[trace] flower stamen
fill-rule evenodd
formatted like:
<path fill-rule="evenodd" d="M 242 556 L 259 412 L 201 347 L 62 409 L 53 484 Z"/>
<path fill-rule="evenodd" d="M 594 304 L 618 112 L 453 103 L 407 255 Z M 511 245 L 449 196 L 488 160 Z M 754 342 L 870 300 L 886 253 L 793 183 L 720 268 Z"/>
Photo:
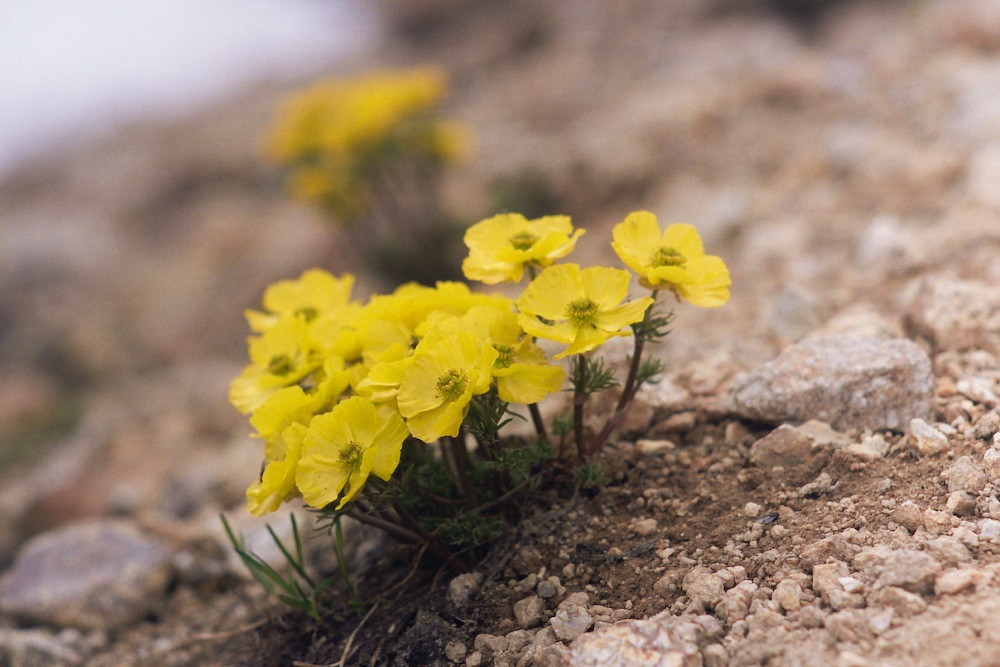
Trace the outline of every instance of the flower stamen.
<path fill-rule="evenodd" d="M 274 375 L 281 376 L 287 375 L 295 370 L 295 366 L 290 356 L 285 354 L 278 354 L 271 358 L 267 366 L 268 372 Z"/>
<path fill-rule="evenodd" d="M 659 248 L 652 254 L 650 262 L 653 267 L 684 267 L 686 263 L 686 257 L 673 247 L 664 246 Z"/>
<path fill-rule="evenodd" d="M 566 310 L 566 314 L 567 318 L 574 326 L 579 327 L 592 323 L 598 311 L 598 304 L 589 298 L 584 297 L 575 300 L 569 303 Z"/>
<path fill-rule="evenodd" d="M 463 394 L 468 384 L 468 376 L 462 372 L 454 369 L 450 369 L 443 374 L 439 378 L 436 385 L 438 396 L 448 401 L 453 401 Z"/>
<path fill-rule="evenodd" d="M 347 444 L 339 453 L 340 462 L 344 465 L 350 467 L 356 467 L 360 457 L 361 451 L 361 446 L 357 443 L 352 441 Z"/>
<path fill-rule="evenodd" d="M 522 251 L 530 250 L 539 239 L 539 237 L 527 230 L 523 230 L 508 238 L 508 242 L 516 249 Z"/>
<path fill-rule="evenodd" d="M 507 368 L 512 364 L 515 350 L 513 346 L 496 342 L 493 346 L 499 355 L 497 359 L 494 363 L 494 367 L 498 369 L 503 369 Z"/>
<path fill-rule="evenodd" d="M 317 309 L 312 307 L 304 307 L 295 311 L 295 315 L 301 317 L 305 322 L 309 323 L 315 320 L 319 314 Z"/>

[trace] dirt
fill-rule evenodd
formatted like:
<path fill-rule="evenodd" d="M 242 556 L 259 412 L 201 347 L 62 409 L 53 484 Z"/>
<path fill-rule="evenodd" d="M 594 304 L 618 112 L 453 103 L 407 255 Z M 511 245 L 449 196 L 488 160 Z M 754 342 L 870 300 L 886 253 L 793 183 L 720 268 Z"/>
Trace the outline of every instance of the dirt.
<path fill-rule="evenodd" d="M 362 294 L 384 288 L 315 212 L 284 200 L 259 156 L 257 138 L 270 117 L 273 89 L 169 125 L 136 126 L 107 141 L 49 157 L 5 182 L 7 289 L 0 290 L 0 354 L 9 361 L 0 434 L 15 444 L 0 459 L 19 466 L 3 476 L 10 526 L 0 526 L 0 565 L 29 535 L 90 516 L 124 515 L 190 549 L 210 568 L 181 568 L 166 596 L 145 621 L 125 629 L 63 638 L 87 655 L 86 665 L 362 665 L 555 664 L 566 655 L 540 641 L 581 592 L 595 629 L 631 618 L 708 623 L 683 665 L 991 665 L 995 658 L 1000 541 L 988 533 L 1000 515 L 992 476 L 967 508 L 955 505 L 943 474 L 965 455 L 983 467 L 993 442 L 1000 344 L 990 287 L 1000 281 L 1000 104 L 1000 19 L 991 2 L 684 0 L 678 2 L 384 1 L 388 38 L 379 51 L 340 69 L 437 63 L 454 79 L 450 111 L 470 125 L 477 138 L 476 155 L 445 182 L 449 207 L 471 222 L 513 200 L 525 214 L 566 213 L 586 229 L 576 261 L 618 265 L 607 243 L 612 225 L 640 207 L 700 227 L 709 252 L 725 257 L 733 276 L 732 301 L 719 311 L 682 307 L 661 355 L 685 399 L 663 413 L 641 412 L 601 455 L 612 481 L 589 490 L 563 471 L 522 501 L 525 520 L 475 568 L 484 576 L 467 601 L 455 604 L 449 591 L 456 572 L 361 530 L 351 533 L 363 611 L 350 607 L 341 588 L 329 621 L 319 624 L 270 600 L 225 560 L 216 514 L 240 515 L 242 490 L 260 466 L 244 420 L 225 404 L 225 387 L 244 359 L 242 309 L 255 305 L 265 284 L 315 265 L 357 273 Z M 881 435 L 887 448 L 878 456 L 861 456 L 844 447 L 816 448 L 802 464 L 771 470 L 750 462 L 750 446 L 778 426 L 741 419 L 726 402 L 730 381 L 805 336 L 842 327 L 920 341 L 934 363 L 935 403 L 928 421 L 947 431 L 947 447 L 938 455 L 918 455 L 912 435 L 847 429 L 842 435 L 853 445 Z M 930 554 L 941 569 L 929 583 L 889 585 L 883 560 L 908 549 Z M 851 580 L 832 599 L 814 566 L 844 564 Z M 314 544 L 316 569 L 331 573 L 328 544 L 320 535 Z M 720 599 L 697 588 L 706 575 L 722 591 Z M 514 605 L 537 594 L 537 614 Z M 53 225 L 45 240 L 33 230 L 40 219 Z"/>

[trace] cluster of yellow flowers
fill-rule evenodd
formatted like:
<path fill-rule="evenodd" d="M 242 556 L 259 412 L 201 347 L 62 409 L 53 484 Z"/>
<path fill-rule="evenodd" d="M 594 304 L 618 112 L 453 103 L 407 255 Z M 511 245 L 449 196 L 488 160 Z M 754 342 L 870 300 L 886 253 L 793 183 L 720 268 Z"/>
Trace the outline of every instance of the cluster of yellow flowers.
<path fill-rule="evenodd" d="M 491 284 L 520 281 L 526 272 L 533 278 L 517 299 L 473 292 L 464 283 L 440 282 L 433 288 L 409 282 L 390 294 L 374 296 L 365 304 L 352 300 L 353 276 L 335 277 L 322 270 L 308 270 L 298 280 L 278 282 L 265 291 L 262 311 L 248 311 L 250 363 L 232 384 L 229 398 L 238 409 L 251 415 L 250 422 L 265 445 L 266 468 L 247 493 L 249 510 L 257 516 L 275 510 L 282 502 L 298 494 L 311 506 L 344 508 L 374 476 L 389 482 L 400 461 L 403 443 L 409 436 L 425 443 L 459 435 L 473 400 L 492 390 L 506 403 L 532 405 L 562 388 L 567 375 L 562 367 L 551 362 L 535 340 L 540 338 L 566 345 L 554 358 L 586 354 L 612 337 L 632 335 L 629 327 L 649 316 L 657 293 L 666 289 L 698 306 L 715 307 L 729 300 L 729 273 L 721 258 L 706 255 L 695 228 L 677 223 L 661 231 L 652 213 L 634 212 L 614 229 L 613 249 L 653 295 L 627 300 L 632 273 L 609 267 L 582 268 L 574 263 L 555 264 L 572 251 L 583 230 L 574 230 L 568 216 L 549 216 L 530 221 L 517 214 L 502 214 L 469 227 L 464 238 L 470 252 L 462 267 L 467 278 Z"/>
<path fill-rule="evenodd" d="M 447 93 L 447 80 L 443 72 L 430 68 L 377 72 L 350 79 L 336 79 L 319 82 L 288 99 L 268 143 L 272 158 L 287 169 L 289 191 L 297 198 L 318 202 L 345 221 L 350 221 L 362 213 L 367 205 L 370 180 L 385 164 L 401 157 L 422 159 L 437 163 L 452 161 L 465 153 L 468 145 L 467 133 L 461 125 L 439 119 L 435 115 Z"/>

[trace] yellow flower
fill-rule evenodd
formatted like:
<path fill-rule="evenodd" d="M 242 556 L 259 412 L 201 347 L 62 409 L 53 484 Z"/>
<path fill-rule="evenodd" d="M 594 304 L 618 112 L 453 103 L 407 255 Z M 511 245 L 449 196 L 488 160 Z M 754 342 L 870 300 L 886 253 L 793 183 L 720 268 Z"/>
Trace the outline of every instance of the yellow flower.
<path fill-rule="evenodd" d="M 270 461 L 279 461 L 286 457 L 286 443 L 283 437 L 285 430 L 295 423 L 306 425 L 315 414 L 314 401 L 297 385 L 280 389 L 266 399 L 253 413 L 249 422 L 255 429 L 258 435 L 265 440 L 265 457 Z"/>
<path fill-rule="evenodd" d="M 285 455 L 279 460 L 269 460 L 258 482 L 251 484 L 246 493 L 248 511 L 256 517 L 275 511 L 281 503 L 295 495 L 296 489 L 295 483 L 297 467 L 300 459 L 306 427 L 298 422 L 287 427 L 282 435 Z"/>
<path fill-rule="evenodd" d="M 361 306 L 351 301 L 351 294 L 355 280 L 354 275 L 346 274 L 338 278 L 321 269 L 312 269 L 305 272 L 296 280 L 285 280 L 274 283 L 265 290 L 263 300 L 264 309 L 268 312 L 247 311 L 246 315 L 252 331 L 261 332 L 274 325 L 283 316 L 298 317 L 309 325 L 324 318 L 335 318 L 341 322 L 348 316 L 356 314 Z"/>
<path fill-rule="evenodd" d="M 496 382 L 499 397 L 507 403 L 535 404 L 549 394 L 559 391 L 565 378 L 565 373 L 562 368 L 549 363 L 545 354 L 523 331 L 518 322 L 518 317 L 511 303 L 506 306 L 478 306 L 470 309 L 464 316 L 452 318 L 440 324 L 443 333 L 472 332 L 478 340 L 488 342 L 497 352 L 497 358 L 490 371 Z"/>
<path fill-rule="evenodd" d="M 574 249 L 576 241 L 586 230 L 573 230 L 569 216 L 548 216 L 529 221 L 523 215 L 511 213 L 498 215 L 475 224 L 466 231 L 464 241 L 471 251 L 462 266 L 463 272 L 468 279 L 493 284 L 506 281 L 517 282 L 522 279 L 526 263 L 545 268 L 556 260 L 566 256 Z"/>
<path fill-rule="evenodd" d="M 622 304 L 622 300 L 626 297 L 631 276 L 628 272 L 606 267 L 593 267 L 581 270 L 577 264 L 550 266 L 531 282 L 515 303 L 520 311 L 519 322 L 524 331 L 531 335 L 568 344 L 567 349 L 553 357 L 559 358 L 592 350 L 613 336 L 627 336 L 632 333 L 622 328 L 642 319 L 646 310 L 653 301 L 649 296 Z"/>
<path fill-rule="evenodd" d="M 725 264 L 719 256 L 705 255 L 701 239 L 694 227 L 687 224 L 671 224 L 661 233 L 656 216 L 646 211 L 638 211 L 628 215 L 625 220 L 614 228 L 612 246 L 623 262 L 638 275 L 642 285 L 651 289 L 668 288 L 694 305 L 708 308 L 721 306 L 729 300 L 730 274 Z"/>
<path fill-rule="evenodd" d="M 364 398 L 355 396 L 338 403 L 331 412 L 315 417 L 310 424 L 302 445 L 302 455 L 295 474 L 295 482 L 306 503 L 320 510 L 339 498 L 338 510 L 359 494 L 371 473 L 387 482 L 399 463 L 402 445 L 408 430 L 399 415 L 388 411 L 380 413 L 372 403 Z"/>
<path fill-rule="evenodd" d="M 358 319 L 358 327 L 368 326 L 372 322 L 382 320 L 400 323 L 412 334 L 419 338 L 423 336 L 427 327 L 427 321 L 433 313 L 448 315 L 462 315 L 473 307 L 481 305 L 509 305 L 509 300 L 501 296 L 484 294 L 472 292 L 466 283 L 447 281 L 439 281 L 433 288 L 415 283 L 407 283 L 397 288 L 392 294 L 373 297 L 363 310 Z"/>
<path fill-rule="evenodd" d="M 298 383 L 323 365 L 325 353 L 310 334 L 309 327 L 301 318 L 283 318 L 260 335 L 249 339 L 249 354 L 251 362 L 231 384 L 229 394 L 230 402 L 240 411 L 246 413 L 253 412 L 270 396 L 282 388 Z"/>
<path fill-rule="evenodd" d="M 399 411 L 406 420 L 411 434 L 425 442 L 431 442 L 443 436 L 457 436 L 473 396 L 487 392 L 491 383 L 491 368 L 498 355 L 492 345 L 479 343 L 472 332 L 464 332 L 441 339 L 427 338 L 417 346 L 411 362 L 402 377 L 396 397 Z"/>
<path fill-rule="evenodd" d="M 355 392 L 377 404 L 384 404 L 395 407 L 398 389 L 405 373 L 413 361 L 409 348 L 396 346 L 386 351 L 381 360 L 373 365 L 366 375 L 356 383 Z"/>

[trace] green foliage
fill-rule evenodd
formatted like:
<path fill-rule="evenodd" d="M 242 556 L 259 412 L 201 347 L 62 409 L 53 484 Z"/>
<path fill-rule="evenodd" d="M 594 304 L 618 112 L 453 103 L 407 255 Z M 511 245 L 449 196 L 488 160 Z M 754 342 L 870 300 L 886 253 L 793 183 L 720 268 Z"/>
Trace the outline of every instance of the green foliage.
<path fill-rule="evenodd" d="M 611 479 L 609 474 L 606 468 L 602 462 L 589 459 L 573 469 L 573 474 L 579 481 L 582 488 L 586 490 L 593 490 L 607 485 Z"/>
<path fill-rule="evenodd" d="M 478 547 L 493 541 L 503 535 L 503 523 L 498 517 L 473 513 L 462 513 L 440 522 L 438 530 L 441 539 L 451 546 L 461 549 L 468 547 Z"/>
<path fill-rule="evenodd" d="M 470 404 L 470 409 L 466 419 L 465 426 L 469 433 L 485 446 L 494 448 L 499 440 L 499 431 L 512 420 L 508 412 L 508 404 L 500 399 L 497 391 L 494 386 L 487 393 L 474 397 Z"/>
<path fill-rule="evenodd" d="M 665 370 L 665 366 L 661 360 L 657 359 L 643 359 L 640 363 L 636 378 L 636 386 L 640 386 L 647 383 L 655 383 L 658 377 L 662 375 Z"/>
<path fill-rule="evenodd" d="M 237 537 L 224 515 L 220 515 L 229 540 L 233 548 L 252 576 L 269 594 L 288 606 L 306 613 L 318 622 L 322 622 L 327 609 L 323 601 L 322 597 L 330 582 L 328 578 L 317 582 L 307 573 L 301 538 L 294 514 L 290 515 L 292 529 L 293 549 L 289 550 L 271 527 L 266 526 L 270 536 L 281 552 L 287 565 L 286 572 L 281 572 L 248 549 L 242 536 Z"/>
<path fill-rule="evenodd" d="M 572 358 L 570 365 L 570 381 L 572 391 L 578 396 L 586 397 L 602 391 L 620 386 L 619 381 L 615 378 L 613 370 L 606 368 L 603 358 L 597 357 L 590 357 L 583 354 Z"/>
<path fill-rule="evenodd" d="M 633 335 L 638 339 L 647 342 L 658 342 L 664 339 L 670 332 L 670 326 L 674 318 L 674 313 L 672 309 L 664 315 L 658 314 L 655 303 L 648 312 L 647 317 L 639 322 L 632 324 Z"/>

